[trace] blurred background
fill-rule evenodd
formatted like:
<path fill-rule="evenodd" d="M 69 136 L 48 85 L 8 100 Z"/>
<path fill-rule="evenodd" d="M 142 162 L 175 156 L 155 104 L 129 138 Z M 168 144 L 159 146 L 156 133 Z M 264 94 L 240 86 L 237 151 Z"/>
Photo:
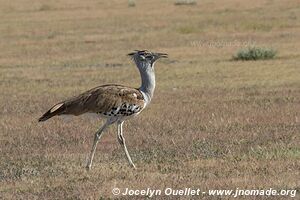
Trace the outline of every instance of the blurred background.
<path fill-rule="evenodd" d="M 250 188 L 299 189 L 300 126 L 299 122 L 300 98 L 300 2 L 296 0 L 255 0 L 251 1 L 229 0 L 171 0 L 161 1 L 131 0 L 127 1 L 113 0 L 109 1 L 99 0 L 41 0 L 0 0 L 0 194 L 1 199 L 90 199 L 113 198 L 111 191 L 113 187 L 139 189 L 150 188 L 163 189 L 167 187 L 179 188 L 221 189 Z M 84 166 L 91 146 L 94 133 L 103 122 L 93 117 L 87 116 L 66 118 L 56 117 L 44 123 L 38 123 L 37 119 L 53 104 L 96 86 L 109 83 L 116 83 L 136 87 L 141 83 L 138 71 L 126 54 L 136 49 L 148 49 L 169 54 L 169 59 L 160 60 L 155 66 L 157 86 L 152 103 L 141 115 L 125 124 L 124 131 L 128 149 L 138 169 L 131 170 L 116 139 L 116 127 L 110 127 L 99 143 L 92 171 L 86 172 Z M 217 199 L 203 195 L 201 199 Z"/>

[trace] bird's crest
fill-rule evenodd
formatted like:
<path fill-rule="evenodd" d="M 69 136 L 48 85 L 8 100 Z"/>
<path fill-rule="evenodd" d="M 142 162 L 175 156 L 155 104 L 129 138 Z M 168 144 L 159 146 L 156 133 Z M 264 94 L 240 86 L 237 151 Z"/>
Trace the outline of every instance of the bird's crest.
<path fill-rule="evenodd" d="M 137 54 L 143 56 L 145 56 L 153 53 L 149 52 L 151 51 L 145 50 L 134 50 L 134 51 L 128 54 L 128 56 L 131 56 L 132 57 Z"/>
<path fill-rule="evenodd" d="M 134 61 L 136 56 L 143 58 L 143 59 L 148 58 L 148 60 L 152 62 L 153 61 L 155 61 L 160 58 L 167 58 L 168 56 L 167 54 L 163 53 L 159 53 L 153 52 L 146 50 L 134 50 L 134 51 L 128 54 L 128 56 L 130 56 Z"/>

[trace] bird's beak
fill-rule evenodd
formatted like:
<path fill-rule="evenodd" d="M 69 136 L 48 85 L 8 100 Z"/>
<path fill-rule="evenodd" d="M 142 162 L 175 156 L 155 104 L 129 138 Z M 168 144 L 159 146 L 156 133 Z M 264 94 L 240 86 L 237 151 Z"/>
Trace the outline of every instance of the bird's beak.
<path fill-rule="evenodd" d="M 132 56 L 137 52 L 133 52 L 128 54 L 126 55 L 128 56 Z"/>
<path fill-rule="evenodd" d="M 156 53 L 157 57 L 160 58 L 168 58 L 168 54 L 164 53 Z"/>

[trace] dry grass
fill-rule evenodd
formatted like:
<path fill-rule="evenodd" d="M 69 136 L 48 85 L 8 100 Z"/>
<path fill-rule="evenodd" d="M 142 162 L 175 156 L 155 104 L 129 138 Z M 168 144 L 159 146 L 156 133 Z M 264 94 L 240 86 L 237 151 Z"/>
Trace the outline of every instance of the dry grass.
<path fill-rule="evenodd" d="M 98 199 L 102 197 L 112 197 L 111 190 L 114 186 L 121 188 L 129 187 L 134 189 L 151 188 L 162 189 L 166 187 L 181 188 L 219 189 L 250 188 L 300 189 L 299 160 L 300 155 L 299 144 L 300 76 L 299 71 L 300 53 L 300 6 L 298 0 L 272 0 L 238 1 L 204 0 L 193 6 L 175 6 L 173 1 L 139 1 L 135 7 L 128 8 L 127 1 L 70 1 L 1 1 L 0 20 L 0 151 L 0 199 Z M 87 173 L 84 168 L 86 156 L 90 150 L 93 134 L 101 122 L 92 117 L 64 118 L 54 118 L 44 123 L 37 123 L 37 118 L 54 103 L 98 85 L 116 82 L 128 85 L 139 86 L 138 72 L 125 54 L 134 49 L 149 49 L 168 53 L 170 58 L 156 65 L 157 89 L 151 106 L 137 118 L 126 123 L 124 130 L 130 152 L 139 169 L 135 171 L 130 168 L 116 139 L 115 127 L 110 129 L 103 137 L 98 147 L 93 170 Z M 230 57 L 248 41 L 259 46 L 269 46 L 279 50 L 278 57 L 273 60 L 250 62 L 232 62 Z M 206 196 L 202 199 L 216 198 Z"/>

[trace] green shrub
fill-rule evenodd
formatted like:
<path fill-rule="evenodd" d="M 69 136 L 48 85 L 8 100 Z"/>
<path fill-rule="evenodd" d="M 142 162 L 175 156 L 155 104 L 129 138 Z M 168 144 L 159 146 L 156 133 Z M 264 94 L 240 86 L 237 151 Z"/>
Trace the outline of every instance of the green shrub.
<path fill-rule="evenodd" d="M 176 0 L 174 4 L 177 5 L 192 5 L 196 4 L 196 0 Z"/>
<path fill-rule="evenodd" d="M 128 6 L 131 7 L 135 7 L 136 3 L 135 5 L 135 0 L 128 0 Z"/>
<path fill-rule="evenodd" d="M 274 50 L 270 48 L 253 47 L 249 47 L 246 49 L 242 49 L 237 52 L 233 57 L 234 60 L 261 60 L 270 59 L 274 58 L 277 52 Z"/>

